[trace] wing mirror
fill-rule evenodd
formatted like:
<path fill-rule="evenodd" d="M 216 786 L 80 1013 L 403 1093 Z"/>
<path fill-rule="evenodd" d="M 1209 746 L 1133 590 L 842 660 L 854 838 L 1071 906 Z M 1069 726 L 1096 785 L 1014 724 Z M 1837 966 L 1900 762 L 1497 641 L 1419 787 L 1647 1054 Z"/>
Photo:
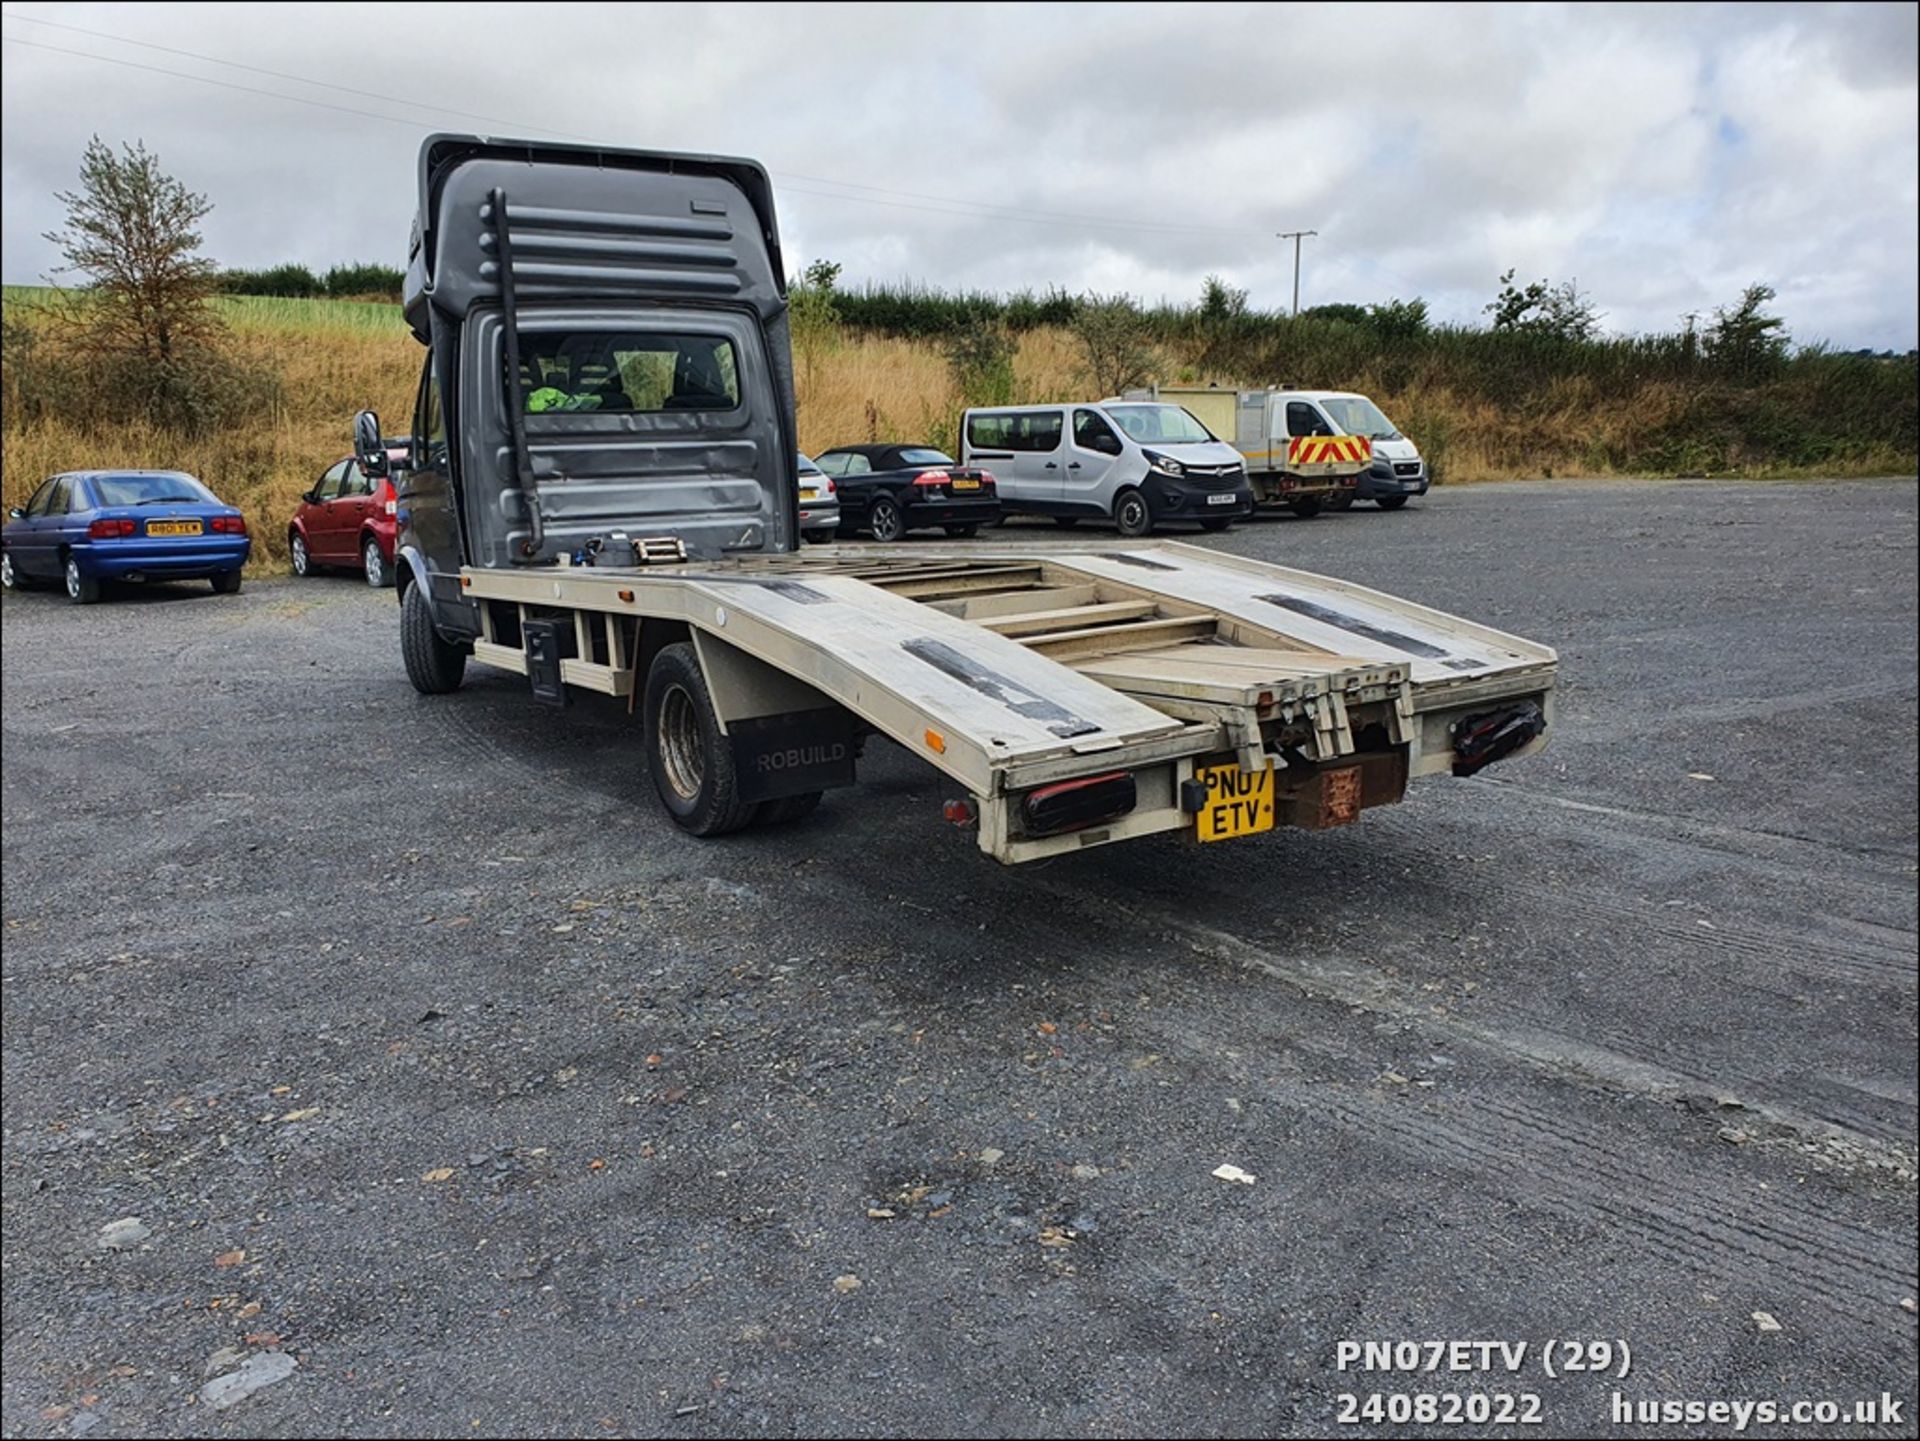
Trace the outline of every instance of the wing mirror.
<path fill-rule="evenodd" d="M 1094 448 L 1098 451 L 1116 457 L 1122 453 L 1122 446 L 1118 438 L 1110 435 L 1104 435 L 1097 438 Z"/>
<path fill-rule="evenodd" d="M 363 410 L 357 414 L 354 424 L 356 461 L 363 475 L 371 479 L 385 476 L 388 472 L 388 462 L 377 413 L 371 410 Z"/>
<path fill-rule="evenodd" d="M 25 512 L 20 506 L 10 507 L 7 513 L 9 519 L 20 519 L 24 518 Z"/>

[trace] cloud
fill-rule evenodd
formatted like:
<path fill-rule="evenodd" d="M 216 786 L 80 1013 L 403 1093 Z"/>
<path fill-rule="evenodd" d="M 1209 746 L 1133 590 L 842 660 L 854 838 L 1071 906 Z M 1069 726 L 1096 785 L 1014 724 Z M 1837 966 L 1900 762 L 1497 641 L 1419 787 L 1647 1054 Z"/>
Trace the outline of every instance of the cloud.
<path fill-rule="evenodd" d="M 1672 327 L 1680 314 L 1730 302 L 1753 279 L 1774 283 L 1796 337 L 1902 349 L 1916 343 L 1916 35 L 1914 6 L 1296 6 L 578 7 L 442 6 L 135 6 L 11 5 L 5 27 L 4 45 L 4 277 L 33 281 L 53 263 L 45 241 L 88 135 L 145 139 L 182 178 L 214 199 L 208 248 L 230 265 L 400 258 L 412 212 L 417 142 L 432 129 L 544 130 L 623 144 L 753 154 L 775 171 L 790 260 L 839 259 L 848 283 L 907 280 L 950 288 L 1112 290 L 1185 300 L 1218 271 L 1270 309 L 1290 299 L 1293 253 L 1273 232 L 1305 226 L 1304 302 L 1426 296 L 1439 317 L 1473 322 L 1509 265 L 1524 277 L 1577 278 L 1621 331 Z"/>

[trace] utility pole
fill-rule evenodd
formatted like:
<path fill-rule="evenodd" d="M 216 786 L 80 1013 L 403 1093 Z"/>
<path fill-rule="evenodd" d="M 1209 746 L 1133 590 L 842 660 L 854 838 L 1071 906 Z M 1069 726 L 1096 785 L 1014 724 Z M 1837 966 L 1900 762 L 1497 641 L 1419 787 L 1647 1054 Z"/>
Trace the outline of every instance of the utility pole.
<path fill-rule="evenodd" d="M 1295 243 L 1295 257 L 1292 313 L 1297 316 L 1299 312 L 1299 285 L 1302 238 L 1309 236 L 1317 236 L 1317 230 L 1299 230 L 1277 233 L 1277 238 L 1285 239 L 1292 238 Z"/>

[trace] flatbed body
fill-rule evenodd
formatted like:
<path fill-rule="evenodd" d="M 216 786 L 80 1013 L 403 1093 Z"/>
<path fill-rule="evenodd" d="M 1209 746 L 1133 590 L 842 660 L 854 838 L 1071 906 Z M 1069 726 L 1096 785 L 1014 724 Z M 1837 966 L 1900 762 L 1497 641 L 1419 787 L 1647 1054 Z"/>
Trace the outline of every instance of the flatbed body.
<path fill-rule="evenodd" d="M 695 636 L 726 726 L 832 705 L 941 770 L 969 799 L 982 851 L 1013 864 L 1160 831 L 1201 829 L 1190 781 L 1205 769 L 1230 766 L 1255 778 L 1272 765 L 1277 799 L 1270 823 L 1342 824 L 1367 804 L 1397 800 L 1407 780 L 1454 768 L 1454 727 L 1465 717 L 1530 703 L 1550 722 L 1556 661 L 1551 649 L 1389 595 L 1323 576 L 1168 542 L 1021 545 L 1006 543 L 896 547 L 845 545 L 786 555 L 647 565 L 464 569 L 460 584 L 485 617 L 474 659 L 527 675 L 524 621 L 563 616 L 570 639 L 561 662 L 564 683 L 617 696 L 634 694 L 648 626 L 686 626 Z M 1038 789 L 1123 772 L 1133 777 L 1136 803 L 1124 816 L 1060 832 L 1034 835 L 1022 823 L 1021 801 Z M 1362 771 L 1360 804 L 1335 815 L 1287 813 L 1288 790 L 1346 771 Z M 1509 753 L 1527 754 L 1545 745 L 1544 732 Z"/>

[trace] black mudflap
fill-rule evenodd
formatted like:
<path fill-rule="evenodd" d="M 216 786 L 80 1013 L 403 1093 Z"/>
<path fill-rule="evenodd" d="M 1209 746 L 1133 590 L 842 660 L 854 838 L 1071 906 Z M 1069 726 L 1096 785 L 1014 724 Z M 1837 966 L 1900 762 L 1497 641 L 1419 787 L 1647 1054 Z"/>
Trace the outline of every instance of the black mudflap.
<path fill-rule="evenodd" d="M 855 745 L 852 716 L 838 706 L 731 722 L 728 728 L 740 796 L 749 801 L 767 800 L 852 785 L 855 781 Z"/>
<path fill-rule="evenodd" d="M 528 620 L 523 623 L 522 630 L 528 665 L 528 675 L 533 696 L 544 703 L 556 706 L 566 706 L 569 700 L 561 673 L 563 628 L 570 632 L 572 623 L 555 620 Z"/>

